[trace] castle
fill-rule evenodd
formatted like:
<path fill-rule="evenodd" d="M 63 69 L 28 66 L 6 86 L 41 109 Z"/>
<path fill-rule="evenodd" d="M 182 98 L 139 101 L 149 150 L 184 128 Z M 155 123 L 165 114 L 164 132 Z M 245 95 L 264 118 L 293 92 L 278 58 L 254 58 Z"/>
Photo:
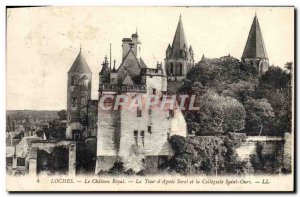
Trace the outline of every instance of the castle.
<path fill-rule="evenodd" d="M 122 43 L 122 61 L 117 69 L 114 61 L 113 67 L 105 56 L 99 76 L 98 100 L 91 100 L 91 89 L 92 73 L 82 53 L 81 48 L 78 55 L 68 73 L 67 100 L 67 123 L 66 138 L 73 141 L 83 139 L 89 136 L 93 136 L 97 138 L 97 154 L 95 174 L 111 169 L 116 161 L 122 161 L 126 169 L 132 169 L 136 171 L 158 169 L 156 168 L 173 154 L 168 139 L 173 135 L 180 135 L 185 137 L 187 134 L 187 128 L 185 120 L 181 111 L 177 106 L 173 109 L 167 108 L 163 110 L 142 109 L 136 106 L 133 110 L 112 109 L 104 110 L 103 107 L 112 107 L 116 95 L 123 95 L 129 98 L 134 99 L 140 96 L 145 96 L 154 95 L 160 98 L 167 97 L 178 93 L 178 89 L 185 78 L 187 73 L 195 65 L 193 47 L 188 45 L 185 37 L 182 20 L 180 16 L 172 45 L 167 46 L 165 64 L 163 65 L 158 63 L 155 68 L 149 68 L 143 60 L 140 54 L 141 43 L 137 32 L 131 35 L 131 38 L 123 38 Z M 241 60 L 243 64 L 255 66 L 260 74 L 268 70 L 268 57 L 265 48 L 257 16 L 255 15 Z"/>

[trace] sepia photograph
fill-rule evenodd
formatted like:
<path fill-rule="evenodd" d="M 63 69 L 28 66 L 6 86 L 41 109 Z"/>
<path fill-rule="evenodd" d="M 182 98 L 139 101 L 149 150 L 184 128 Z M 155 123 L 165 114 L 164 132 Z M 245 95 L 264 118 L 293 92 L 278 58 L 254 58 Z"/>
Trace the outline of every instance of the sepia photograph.
<path fill-rule="evenodd" d="M 294 128 L 295 36 L 295 8 L 291 6 L 279 7 L 170 7 L 49 6 L 33 7 L 12 7 L 6 6 L 6 189 L 11 192 L 40 191 L 64 191 L 73 192 L 80 191 L 183 192 L 244 192 L 248 191 L 257 192 L 293 192 L 295 188 L 295 159 L 294 154 L 295 132 Z"/>

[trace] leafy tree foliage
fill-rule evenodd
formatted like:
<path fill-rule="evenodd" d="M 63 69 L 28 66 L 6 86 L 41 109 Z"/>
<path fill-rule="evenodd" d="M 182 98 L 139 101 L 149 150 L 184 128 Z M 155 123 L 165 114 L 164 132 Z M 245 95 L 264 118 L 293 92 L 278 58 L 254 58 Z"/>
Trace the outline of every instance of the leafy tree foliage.
<path fill-rule="evenodd" d="M 223 136 L 197 136 L 186 138 L 179 136 L 172 136 L 170 140 L 171 145 L 175 153 L 171 159 L 164 167 L 172 172 L 176 172 L 182 174 L 228 174 L 226 173 L 241 174 L 246 173 L 252 170 L 250 163 L 239 161 L 236 153 L 235 149 L 240 146 L 245 139 L 245 134 L 230 133 Z"/>
<path fill-rule="evenodd" d="M 270 128 L 271 119 L 274 118 L 274 114 L 273 109 L 271 105 L 268 101 L 267 99 L 250 99 L 252 100 L 248 100 L 245 104 L 245 107 L 247 114 L 246 120 L 247 128 L 251 128 L 250 133 L 254 133 L 257 135 L 261 135 L 263 131 L 268 129 L 269 126 Z"/>
<path fill-rule="evenodd" d="M 242 104 L 237 100 L 231 97 L 226 96 L 222 96 L 212 91 L 208 91 L 199 98 L 200 109 L 196 112 L 193 112 L 187 115 L 187 119 L 189 131 L 194 134 L 199 135 L 222 134 L 222 133 L 235 132 L 240 131 L 244 129 L 246 112 Z"/>
<path fill-rule="evenodd" d="M 66 120 L 67 118 L 67 111 L 65 110 L 60 110 L 62 111 L 58 111 L 58 113 L 57 113 L 59 117 L 59 120 Z"/>
<path fill-rule="evenodd" d="M 286 70 L 279 67 L 270 66 L 268 71 L 263 74 L 259 74 L 256 68 L 251 65 L 243 64 L 236 59 L 230 56 L 224 56 L 224 57 L 212 59 L 207 59 L 196 64 L 187 75 L 187 77 L 180 89 L 181 92 L 189 94 L 196 94 L 196 102 L 201 108 L 198 113 L 185 112 L 189 133 L 198 135 L 217 134 L 230 131 L 240 131 L 242 128 L 245 133 L 259 134 L 261 133 L 271 135 L 282 135 L 286 132 L 291 132 L 292 106 L 292 84 L 293 64 L 289 61 L 285 66 Z M 231 111 L 231 107 L 227 108 L 222 103 L 225 97 L 228 101 L 232 98 L 238 101 L 245 109 L 247 105 L 247 111 L 246 116 L 237 116 L 244 113 L 241 107 L 236 107 L 237 112 Z M 251 109 L 251 107 L 263 109 L 267 110 L 268 114 L 258 113 L 254 113 L 255 109 Z M 218 94 L 220 99 L 213 99 L 211 92 Z M 238 114 L 233 118 L 228 120 L 224 117 L 234 116 L 234 114 Z M 244 130 L 241 122 L 246 122 Z M 236 117 L 242 118 L 237 122 Z M 255 106 L 254 100 L 257 101 Z M 230 114 L 226 116 L 226 112 Z"/>

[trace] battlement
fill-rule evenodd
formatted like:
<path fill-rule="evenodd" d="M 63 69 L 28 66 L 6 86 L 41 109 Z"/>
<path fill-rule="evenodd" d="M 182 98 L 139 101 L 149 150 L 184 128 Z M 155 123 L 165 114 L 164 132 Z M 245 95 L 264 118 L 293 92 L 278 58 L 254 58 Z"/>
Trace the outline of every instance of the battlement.
<path fill-rule="evenodd" d="M 109 84 L 108 83 L 100 85 L 99 90 L 100 91 L 110 91 L 127 92 L 137 92 L 146 93 L 147 90 L 146 85 L 125 85 Z"/>

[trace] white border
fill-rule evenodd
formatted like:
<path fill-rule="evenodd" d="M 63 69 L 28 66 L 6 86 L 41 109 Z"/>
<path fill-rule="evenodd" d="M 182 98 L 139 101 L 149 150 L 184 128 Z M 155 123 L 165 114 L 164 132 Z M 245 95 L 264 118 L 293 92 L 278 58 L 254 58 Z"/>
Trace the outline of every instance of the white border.
<path fill-rule="evenodd" d="M 42 1 L 38 0 L 2 0 L 0 3 L 1 14 L 0 15 L 0 24 L 1 34 L 0 39 L 1 47 L 0 60 L 1 64 L 0 69 L 0 92 L 3 94 L 0 97 L 0 105 L 1 109 L 0 120 L 0 130 L 2 133 L 1 138 L 1 146 L 0 150 L 1 156 L 0 181 L 0 192 L 1 196 L 7 196 L 10 194 L 6 192 L 5 167 L 5 111 L 6 107 L 5 102 L 5 72 L 6 74 L 5 65 L 5 36 L 6 6 L 22 6 L 36 5 L 34 6 L 43 5 L 59 5 L 72 6 L 87 5 L 94 6 L 92 5 L 105 6 L 245 6 L 249 5 L 262 6 L 294 6 L 299 9 L 300 5 L 299 1 L 293 0 L 274 0 L 270 1 L 256 0 L 246 0 L 242 1 L 238 0 L 205 0 L 201 1 L 193 0 L 149 0 L 145 1 L 137 0 L 129 0 L 125 1 L 119 0 L 103 0 L 98 2 L 91 0 L 61 0 L 57 1 L 53 0 L 46 0 Z M 67 194 L 48 194 L 47 195 L 64 196 Z M 296 142 L 300 142 L 299 138 L 300 134 L 298 132 L 297 137 L 298 137 Z M 296 20 L 297 25 L 296 27 L 299 27 L 299 20 Z M 299 50 L 295 50 L 297 51 L 296 57 L 299 56 Z M 299 69 L 297 69 L 297 76 L 299 76 Z M 295 86 L 297 87 L 297 92 L 299 92 L 299 86 Z M 96 194 L 102 196 L 107 194 Z M 163 194 L 153 194 L 156 195 L 165 195 Z M 296 186 L 299 190 L 299 184 Z M 299 154 L 298 152 L 297 158 L 299 158 Z M 298 28 L 297 28 L 296 32 L 298 32 Z M 280 45 L 278 42 L 278 48 Z M 298 115 L 297 119 L 298 121 L 299 117 Z M 26 195 L 32 195 L 31 193 Z M 117 193 L 112 195 L 118 195 Z M 204 193 L 199 195 L 205 195 Z M 297 173 L 299 170 L 297 168 Z M 296 128 L 295 131 L 297 133 Z M 299 183 L 298 179 L 297 183 Z"/>

